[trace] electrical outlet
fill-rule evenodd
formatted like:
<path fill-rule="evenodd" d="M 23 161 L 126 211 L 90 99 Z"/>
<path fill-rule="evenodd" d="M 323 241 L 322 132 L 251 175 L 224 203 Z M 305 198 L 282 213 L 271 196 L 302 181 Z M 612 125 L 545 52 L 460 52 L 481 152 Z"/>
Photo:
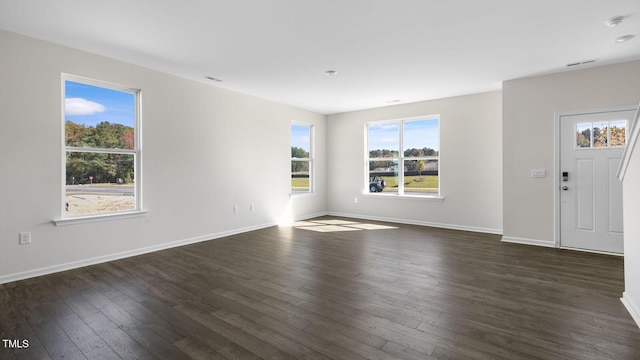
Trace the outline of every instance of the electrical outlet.
<path fill-rule="evenodd" d="M 251 212 L 255 211 L 255 205 L 254 204 L 250 204 L 250 210 Z"/>
<path fill-rule="evenodd" d="M 31 233 L 29 232 L 21 232 L 19 235 L 19 244 L 22 245 L 27 244 L 31 244 Z"/>
<path fill-rule="evenodd" d="M 238 210 L 238 206 L 234 205 L 233 208 L 233 213 L 238 213 L 239 209 Z"/>
<path fill-rule="evenodd" d="M 354 202 L 355 203 L 357 204 L 358 203 L 358 199 L 359 198 L 355 197 Z"/>

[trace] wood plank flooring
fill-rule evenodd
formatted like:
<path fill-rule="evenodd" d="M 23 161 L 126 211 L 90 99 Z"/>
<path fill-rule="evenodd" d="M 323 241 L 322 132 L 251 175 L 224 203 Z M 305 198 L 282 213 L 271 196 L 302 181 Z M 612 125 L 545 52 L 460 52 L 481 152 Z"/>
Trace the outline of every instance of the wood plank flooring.
<path fill-rule="evenodd" d="M 618 257 L 504 243 L 495 235 L 329 217 L 300 222 L 296 227 L 274 227 L 0 286 L 0 339 L 28 340 L 29 348 L 7 348 L 6 343 L 0 344 L 0 359 L 422 359 L 560 359 L 613 360 L 640 359 L 640 331 L 619 300 L 623 290 L 623 259 Z"/>

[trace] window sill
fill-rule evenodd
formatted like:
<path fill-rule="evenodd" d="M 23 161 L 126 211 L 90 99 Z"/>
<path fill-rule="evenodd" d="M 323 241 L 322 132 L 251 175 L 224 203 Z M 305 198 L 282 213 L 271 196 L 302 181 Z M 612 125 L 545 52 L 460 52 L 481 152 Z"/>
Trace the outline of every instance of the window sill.
<path fill-rule="evenodd" d="M 53 221 L 56 226 L 63 226 L 81 224 L 87 223 L 108 221 L 146 216 L 149 211 L 143 210 L 139 211 L 135 211 L 114 213 L 97 215 L 72 217 L 59 219 L 54 219 Z"/>
<path fill-rule="evenodd" d="M 418 195 L 406 195 L 393 194 L 377 193 L 363 192 L 362 196 L 371 197 L 387 198 L 398 199 L 415 199 L 429 201 L 444 202 L 445 198 L 440 196 Z"/>
<path fill-rule="evenodd" d="M 290 197 L 293 198 L 312 197 L 317 196 L 317 193 L 313 192 L 292 192 L 291 194 L 290 192 Z"/>

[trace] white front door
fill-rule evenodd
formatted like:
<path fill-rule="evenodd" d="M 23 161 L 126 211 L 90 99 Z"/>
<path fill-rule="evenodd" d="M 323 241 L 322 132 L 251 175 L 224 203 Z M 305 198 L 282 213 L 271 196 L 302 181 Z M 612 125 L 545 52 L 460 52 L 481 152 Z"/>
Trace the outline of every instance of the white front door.
<path fill-rule="evenodd" d="M 563 247 L 623 254 L 622 185 L 616 175 L 626 141 L 626 133 L 635 111 L 613 111 L 597 113 L 560 116 L 560 245 Z"/>

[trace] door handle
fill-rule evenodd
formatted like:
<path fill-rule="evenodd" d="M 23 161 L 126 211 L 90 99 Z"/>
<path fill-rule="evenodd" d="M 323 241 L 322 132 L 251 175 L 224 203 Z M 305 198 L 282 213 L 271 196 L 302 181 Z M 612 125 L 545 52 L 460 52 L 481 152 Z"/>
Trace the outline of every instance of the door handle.
<path fill-rule="evenodd" d="M 562 190 L 565 191 L 569 190 L 568 189 L 568 186 L 562 186 Z"/>

